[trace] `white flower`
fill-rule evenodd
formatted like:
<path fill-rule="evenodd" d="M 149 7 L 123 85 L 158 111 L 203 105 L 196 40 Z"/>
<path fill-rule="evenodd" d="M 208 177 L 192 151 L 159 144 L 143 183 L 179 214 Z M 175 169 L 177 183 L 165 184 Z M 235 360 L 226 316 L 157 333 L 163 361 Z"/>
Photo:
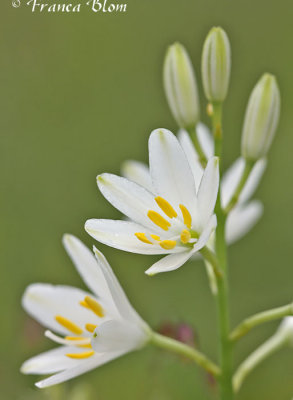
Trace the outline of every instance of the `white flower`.
<path fill-rule="evenodd" d="M 132 307 L 111 268 L 102 254 L 94 247 L 95 257 L 80 240 L 70 235 L 65 235 L 63 241 L 64 245 L 76 268 L 85 283 L 92 292 L 92 294 L 76 288 L 65 286 L 55 286 L 47 284 L 32 284 L 26 290 L 22 300 L 23 307 L 35 319 L 50 330 L 45 332 L 46 336 L 61 345 L 56 349 L 48 351 L 26 361 L 21 368 L 21 372 L 28 374 L 56 374 L 35 384 L 41 388 L 57 384 L 73 378 L 97 367 L 126 353 L 142 347 L 149 340 L 150 329 Z"/>
<path fill-rule="evenodd" d="M 249 201 L 257 187 L 262 176 L 267 162 L 263 159 L 257 162 L 247 182 L 236 206 L 229 214 L 227 221 L 226 234 L 226 238 L 229 244 L 233 243 L 242 237 L 252 228 L 262 215 L 263 207 L 261 203 L 255 200 Z M 226 207 L 230 200 L 243 172 L 245 161 L 239 157 L 223 176 L 221 187 L 222 206 Z M 150 173 L 148 166 L 140 162 L 134 161 L 126 161 L 123 165 L 122 172 L 125 177 L 143 186 L 152 193 L 154 190 Z M 204 171 L 200 163 L 195 149 L 187 132 L 183 130 L 180 130 L 178 138 L 192 168 L 196 190 L 198 190 Z M 197 133 L 198 139 L 208 159 L 212 157 L 214 153 L 214 146 L 212 137 L 207 127 L 200 122 L 197 126 Z"/>
<path fill-rule="evenodd" d="M 190 164 L 184 151 L 176 138 L 169 130 L 159 129 L 152 133 L 149 140 L 149 151 L 150 177 L 145 178 L 152 183 L 147 188 L 125 178 L 109 174 L 100 175 L 97 179 L 99 189 L 109 202 L 132 221 L 95 220 L 87 220 L 85 227 L 87 232 L 97 240 L 108 245 L 123 250 L 143 254 L 170 254 L 147 269 L 147 274 L 152 275 L 159 272 L 170 271 L 178 268 L 182 265 L 194 254 L 205 246 L 216 226 L 216 217 L 213 212 L 217 196 L 219 182 L 218 159 L 214 157 L 210 159 L 198 187 L 196 187 L 194 177 L 194 166 Z"/>

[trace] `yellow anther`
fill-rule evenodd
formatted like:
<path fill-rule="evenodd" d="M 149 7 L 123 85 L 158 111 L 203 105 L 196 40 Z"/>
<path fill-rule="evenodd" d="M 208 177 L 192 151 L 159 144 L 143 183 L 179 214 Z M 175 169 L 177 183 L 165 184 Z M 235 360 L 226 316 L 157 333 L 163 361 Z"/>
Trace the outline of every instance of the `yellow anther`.
<path fill-rule="evenodd" d="M 183 231 L 182 229 L 181 236 L 181 242 L 185 244 L 188 243 L 191 238 L 191 235 L 189 231 L 185 229 Z"/>
<path fill-rule="evenodd" d="M 59 315 L 57 315 L 56 317 L 55 315 L 55 320 L 61 325 L 68 330 L 73 333 L 79 335 L 83 333 L 83 330 L 77 325 L 71 321 Z"/>
<path fill-rule="evenodd" d="M 170 218 L 177 217 L 177 214 L 173 207 L 163 198 L 159 196 L 155 198 L 155 200 L 158 205 L 165 214 Z"/>
<path fill-rule="evenodd" d="M 158 213 L 152 210 L 150 210 L 147 215 L 152 222 L 164 230 L 167 231 L 171 225 L 169 222 Z"/>
<path fill-rule="evenodd" d="M 98 316 L 100 317 L 104 317 L 104 311 L 101 305 L 94 299 L 89 296 L 86 296 L 84 300 L 92 311 Z"/>
<path fill-rule="evenodd" d="M 68 340 L 73 341 L 77 341 L 88 340 L 88 338 L 87 337 L 79 336 L 66 336 L 65 339 Z"/>
<path fill-rule="evenodd" d="M 164 241 L 160 242 L 160 246 L 164 249 L 168 250 L 172 249 L 176 246 L 177 242 L 173 240 L 162 240 Z"/>
<path fill-rule="evenodd" d="M 184 205 L 180 204 L 179 206 L 182 213 L 183 219 L 184 219 L 184 223 L 190 230 L 192 223 L 192 218 L 188 210 Z"/>
<path fill-rule="evenodd" d="M 159 236 L 154 234 L 150 234 L 150 237 L 155 240 L 158 241 L 160 241 L 161 240 Z"/>
<path fill-rule="evenodd" d="M 95 332 L 94 331 L 97 327 L 98 326 L 93 324 L 87 323 L 85 326 L 86 330 L 91 333 Z"/>
<path fill-rule="evenodd" d="M 145 233 L 143 233 L 137 232 L 139 233 L 135 233 L 135 235 L 138 239 L 144 243 L 150 244 L 154 244 L 146 237 Z"/>
<path fill-rule="evenodd" d="M 88 352 L 78 353 L 72 353 L 66 354 L 67 357 L 75 359 L 81 359 L 88 358 L 94 355 L 94 351 L 86 351 Z"/>
<path fill-rule="evenodd" d="M 88 309 L 89 309 L 89 307 L 87 303 L 83 300 L 79 302 L 80 305 Z"/>

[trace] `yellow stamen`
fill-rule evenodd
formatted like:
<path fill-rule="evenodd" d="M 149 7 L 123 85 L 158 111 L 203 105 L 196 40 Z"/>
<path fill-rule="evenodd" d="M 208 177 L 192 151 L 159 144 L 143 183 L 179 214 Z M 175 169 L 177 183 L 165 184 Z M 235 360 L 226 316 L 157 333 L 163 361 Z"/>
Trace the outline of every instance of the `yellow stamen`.
<path fill-rule="evenodd" d="M 177 242 L 173 240 L 165 240 L 161 242 L 160 241 L 160 246 L 164 249 L 168 250 L 172 249 L 176 246 Z"/>
<path fill-rule="evenodd" d="M 73 333 L 79 335 L 83 333 L 83 330 L 77 325 L 71 321 L 59 315 L 57 315 L 56 317 L 55 315 L 55 320 L 61 325 L 68 330 Z"/>
<path fill-rule="evenodd" d="M 154 244 L 146 237 L 145 233 L 143 233 L 137 232 L 139 233 L 135 233 L 135 235 L 138 239 L 144 243 L 150 244 Z"/>
<path fill-rule="evenodd" d="M 86 330 L 91 333 L 95 332 L 94 331 L 97 327 L 98 326 L 93 324 L 87 323 L 85 326 Z"/>
<path fill-rule="evenodd" d="M 92 311 L 98 316 L 100 317 L 104 317 L 104 311 L 101 305 L 94 299 L 89 296 L 86 296 L 84 300 Z"/>
<path fill-rule="evenodd" d="M 185 244 L 188 243 L 191 238 L 191 235 L 189 231 L 185 229 L 183 231 L 182 229 L 181 236 L 181 242 Z"/>
<path fill-rule="evenodd" d="M 160 241 L 161 240 L 159 236 L 154 234 L 150 234 L 150 237 L 155 240 L 158 241 Z"/>
<path fill-rule="evenodd" d="M 171 225 L 169 222 L 158 213 L 152 210 L 150 210 L 147 215 L 152 222 L 164 230 L 167 231 Z"/>
<path fill-rule="evenodd" d="M 184 224 L 190 229 L 191 229 L 192 219 L 192 218 L 188 210 L 184 205 L 180 204 L 179 206 L 182 213 L 183 218 L 184 220 Z"/>
<path fill-rule="evenodd" d="M 67 357 L 75 359 L 81 359 L 88 358 L 94 355 L 94 351 L 86 351 L 88 352 L 78 353 L 72 353 L 66 354 Z"/>
<path fill-rule="evenodd" d="M 177 214 L 173 207 L 163 198 L 159 196 L 155 198 L 155 202 L 156 201 L 158 205 L 165 214 L 170 218 L 177 217 Z"/>
<path fill-rule="evenodd" d="M 84 337 L 80 337 L 74 336 L 76 337 L 66 336 L 65 339 L 71 341 L 80 341 L 85 340 L 83 341 L 88 341 L 89 338 Z M 79 344 L 78 347 L 85 348 L 92 348 L 91 344 L 90 343 L 86 343 L 84 344 Z"/>
<path fill-rule="evenodd" d="M 89 307 L 87 303 L 83 300 L 78 303 L 85 308 L 89 309 Z"/>

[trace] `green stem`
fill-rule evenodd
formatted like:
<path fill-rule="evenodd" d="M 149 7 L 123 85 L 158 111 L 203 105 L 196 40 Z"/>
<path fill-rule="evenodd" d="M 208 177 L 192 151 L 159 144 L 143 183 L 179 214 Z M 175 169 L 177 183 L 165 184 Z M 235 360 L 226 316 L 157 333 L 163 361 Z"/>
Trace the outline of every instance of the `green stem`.
<path fill-rule="evenodd" d="M 150 342 L 155 345 L 159 347 L 189 358 L 207 371 L 215 376 L 220 376 L 220 370 L 218 366 L 211 361 L 203 354 L 197 350 L 183 343 L 171 338 L 161 335 L 157 333 L 153 333 Z"/>
<path fill-rule="evenodd" d="M 218 262 L 218 266 L 223 275 L 217 277 L 218 285 L 217 307 L 218 311 L 218 319 L 220 340 L 219 341 L 219 352 L 220 364 L 222 373 L 219 379 L 220 387 L 220 400 L 233 400 L 234 397 L 232 384 L 233 362 L 233 345 L 229 338 L 230 328 L 229 303 L 228 282 L 228 275 L 227 252 L 225 237 L 226 216 L 223 212 L 221 204 L 221 191 L 220 187 L 215 210 L 217 217 L 216 242 L 216 255 Z M 220 163 L 220 171 L 222 171 L 222 103 L 213 103 L 213 112 L 212 116 L 213 132 L 215 144 L 215 155 L 219 157 Z"/>
<path fill-rule="evenodd" d="M 272 337 L 265 342 L 248 357 L 238 368 L 233 378 L 233 387 L 235 392 L 238 392 L 248 374 L 265 359 L 272 354 L 284 346 L 288 344 L 288 339 L 287 335 L 281 332 L 277 331 Z"/>
<path fill-rule="evenodd" d="M 233 195 L 232 196 L 229 202 L 224 211 L 227 214 L 233 209 L 238 202 L 239 198 L 244 187 L 246 183 L 255 164 L 255 161 L 247 160 L 245 160 L 245 166 L 242 175 Z"/>
<path fill-rule="evenodd" d="M 192 128 L 187 128 L 187 130 L 193 143 L 197 153 L 199 161 L 204 169 L 206 169 L 205 168 L 207 164 L 207 158 L 198 139 L 197 133 L 196 131 L 196 127 L 190 127 Z"/>
<path fill-rule="evenodd" d="M 285 317 L 293 314 L 293 303 L 284 306 L 265 311 L 254 315 L 246 319 L 234 329 L 230 336 L 231 340 L 235 341 L 237 340 L 249 332 L 253 328 L 261 324 Z"/>

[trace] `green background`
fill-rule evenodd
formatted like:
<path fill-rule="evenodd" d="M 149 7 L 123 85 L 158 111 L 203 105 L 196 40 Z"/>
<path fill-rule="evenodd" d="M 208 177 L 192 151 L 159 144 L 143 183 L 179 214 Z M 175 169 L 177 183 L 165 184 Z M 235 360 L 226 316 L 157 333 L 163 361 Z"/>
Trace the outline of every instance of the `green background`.
<path fill-rule="evenodd" d="M 166 47 L 174 41 L 181 41 L 190 52 L 199 81 L 201 48 L 206 34 L 212 25 L 222 25 L 230 37 L 233 54 L 232 78 L 224 116 L 225 140 L 225 166 L 229 165 L 238 155 L 243 114 L 250 91 L 262 72 L 267 71 L 277 74 L 282 94 L 282 116 L 278 134 L 270 153 L 267 171 L 256 196 L 265 204 L 265 215 L 251 234 L 230 249 L 231 277 L 231 311 L 233 325 L 254 312 L 292 301 L 292 212 L 293 196 L 291 168 L 293 143 L 292 126 L 293 89 L 292 14 L 292 0 L 127 0 L 128 8 L 125 14 L 95 14 L 86 9 L 79 14 L 62 15 L 32 12 L 23 2 L 19 9 L 12 8 L 10 0 L 4 0 L 0 17 L 1 35 L 0 79 L 1 137 L 0 145 L 1 179 L 1 330 L 0 387 L 4 399 L 75 398 L 61 390 L 84 390 L 79 384 L 90 385 L 91 399 L 197 399 L 204 400 L 212 398 L 204 374 L 186 361 L 153 349 L 147 349 L 126 356 L 60 387 L 57 391 L 41 392 L 33 387 L 36 377 L 21 376 L 18 369 L 25 359 L 52 346 L 42 335 L 43 329 L 29 319 L 21 308 L 20 299 L 26 285 L 32 282 L 63 283 L 80 286 L 80 281 L 61 245 L 61 237 L 64 232 L 74 233 L 90 246 L 95 242 L 83 231 L 83 223 L 90 217 L 119 218 L 118 212 L 111 207 L 97 190 L 95 180 L 97 174 L 105 171 L 118 173 L 122 161 L 129 158 L 147 160 L 147 138 L 154 128 L 165 127 L 175 131 L 176 127 L 165 101 L 162 85 L 162 63 Z M 215 308 L 202 263 L 189 263 L 176 272 L 149 278 L 143 272 L 156 258 L 120 252 L 98 244 L 99 248 L 105 253 L 131 300 L 143 317 L 156 329 L 163 321 L 189 322 L 199 334 L 201 348 L 212 358 L 216 358 Z M 283 350 L 261 365 L 246 382 L 239 396 L 239 400 L 289 400 L 293 394 L 293 351 Z M 237 346 L 236 364 L 276 329 L 277 324 L 272 323 L 257 329 Z M 203 111 L 205 102 L 199 82 Z"/>

